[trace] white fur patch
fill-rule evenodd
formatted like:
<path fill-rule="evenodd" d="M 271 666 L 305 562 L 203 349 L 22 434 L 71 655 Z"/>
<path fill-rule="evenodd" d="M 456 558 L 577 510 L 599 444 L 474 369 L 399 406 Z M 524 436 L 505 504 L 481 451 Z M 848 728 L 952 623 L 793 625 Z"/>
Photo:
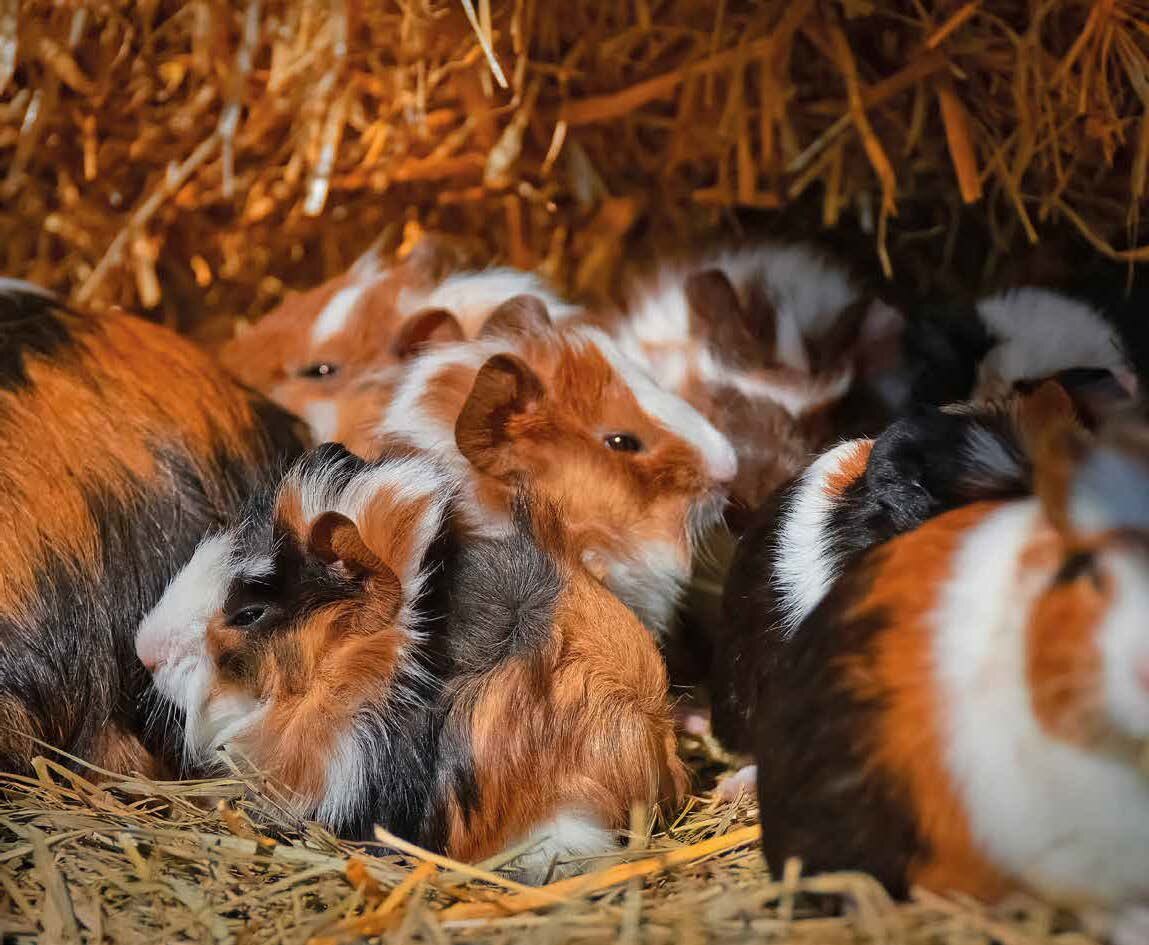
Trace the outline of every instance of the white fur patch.
<path fill-rule="evenodd" d="M 1101 446 L 1093 449 L 1074 477 L 1069 502 L 1069 516 L 1075 530 L 1083 535 L 1095 534 L 1113 529 L 1128 529 L 1149 531 L 1149 470 L 1116 450 Z"/>
<path fill-rule="evenodd" d="M 316 317 L 311 333 L 311 342 L 317 345 L 340 333 L 347 325 L 360 299 L 366 290 L 366 285 L 358 284 L 338 290 Z"/>
<path fill-rule="evenodd" d="M 367 783 L 366 761 L 353 728 L 341 736 L 335 744 L 325 772 L 325 791 L 314 815 L 315 819 L 333 830 L 338 831 L 357 817 L 363 805 Z"/>
<path fill-rule="evenodd" d="M 47 299 L 56 300 L 57 296 L 49 290 L 39 285 L 24 280 L 8 277 L 0 277 L 0 294 L 10 296 L 28 294 Z"/>
<path fill-rule="evenodd" d="M 554 874 L 562 875 L 580 871 L 582 864 L 576 861 L 609 853 L 618 849 L 616 834 L 605 828 L 597 818 L 581 811 L 565 810 L 533 829 L 528 836 L 510 845 L 516 847 L 522 844 L 530 845 L 528 849 L 511 864 L 522 873 L 524 881 L 537 884 L 544 880 L 554 864 Z"/>
<path fill-rule="evenodd" d="M 453 313 L 460 323 L 467 337 L 474 337 L 482 327 L 487 318 L 498 305 L 517 295 L 528 294 L 539 297 L 545 304 L 552 320 L 559 321 L 581 312 L 581 308 L 562 300 L 536 273 L 510 268 L 492 268 L 479 271 L 466 271 L 454 273 L 430 290 L 405 289 L 400 291 L 397 306 L 400 313 L 404 318 L 423 308 L 443 308 Z"/>
<path fill-rule="evenodd" d="M 623 603 L 635 613 L 646 627 L 657 637 L 662 637 L 669 631 L 682 595 L 682 589 L 689 576 L 689 560 L 684 560 L 681 550 L 676 545 L 660 542 L 650 542 L 641 547 L 641 557 L 634 559 L 611 556 L 608 561 L 604 582 Z"/>
<path fill-rule="evenodd" d="M 871 441 L 867 440 L 852 440 L 840 444 L 820 456 L 803 474 L 800 483 L 780 517 L 774 579 L 783 636 L 790 637 L 822 600 L 840 571 L 841 561 L 836 557 L 828 529 L 836 498 L 826 491 L 827 480 Z"/>
<path fill-rule="evenodd" d="M 1037 499 L 1003 506 L 969 533 L 955 558 L 951 578 L 939 594 L 933 648 L 941 701 L 945 759 L 953 782 L 964 802 L 976 842 L 1002 870 L 1017 876 L 1040 893 L 1056 899 L 1081 897 L 1111 903 L 1149 895 L 1149 782 L 1130 764 L 1093 754 L 1048 736 L 1034 715 L 1027 681 L 1025 648 L 1028 610 L 1050 575 L 1025 576 L 1015 564 L 1041 515 Z"/>
<path fill-rule="evenodd" d="M 308 425 L 314 443 L 324 443 L 332 440 L 338 431 L 339 423 L 339 411 L 337 401 L 330 398 L 317 398 L 307 403 L 303 408 L 302 417 Z"/>
<path fill-rule="evenodd" d="M 1010 387 L 1019 380 L 1037 380 L 1073 368 L 1092 368 L 1127 371 L 1128 365 L 1118 336 L 1097 311 L 1086 304 L 1050 290 L 1028 287 L 1010 291 L 981 300 L 977 306 L 978 313 L 997 343 L 984 358 L 979 371 L 977 397 L 994 394 Z"/>
<path fill-rule="evenodd" d="M 1142 739 L 1149 738 L 1149 690 L 1142 675 L 1149 666 L 1149 564 L 1143 551 L 1118 549 L 1102 553 L 1102 567 L 1110 576 L 1114 590 L 1114 599 L 1098 631 L 1098 644 L 1102 655 L 1105 705 L 1109 715 L 1129 736 Z"/>

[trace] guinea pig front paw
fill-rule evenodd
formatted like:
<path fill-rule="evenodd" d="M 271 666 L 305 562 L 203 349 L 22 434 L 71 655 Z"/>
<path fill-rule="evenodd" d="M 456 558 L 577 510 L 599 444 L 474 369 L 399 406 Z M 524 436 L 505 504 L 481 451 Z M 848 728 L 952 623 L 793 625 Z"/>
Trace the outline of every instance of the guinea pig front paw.
<path fill-rule="evenodd" d="M 718 784 L 715 790 L 715 797 L 723 802 L 734 802 L 744 795 L 753 798 L 756 789 L 757 779 L 757 765 L 747 765 L 734 774 L 726 778 Z"/>

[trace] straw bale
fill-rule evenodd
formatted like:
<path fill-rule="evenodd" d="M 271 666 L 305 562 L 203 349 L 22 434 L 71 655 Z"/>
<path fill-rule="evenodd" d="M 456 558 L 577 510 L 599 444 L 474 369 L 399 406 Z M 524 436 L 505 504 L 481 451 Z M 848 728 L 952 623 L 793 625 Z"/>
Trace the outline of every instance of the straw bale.
<path fill-rule="evenodd" d="M 233 317 L 258 315 L 294 286 L 311 284 L 338 271 L 380 235 L 393 247 L 416 225 L 453 232 L 480 255 L 543 270 L 569 289 L 594 296 L 616 289 L 622 265 L 661 247 L 739 228 L 773 209 L 800 205 L 806 226 L 851 225 L 867 235 L 864 254 L 898 277 L 942 270 L 964 251 L 983 263 L 1065 226 L 1114 259 L 1147 259 L 1140 209 L 1149 163 L 1149 5 L 1139 0 L 902 0 L 884 4 L 868 0 L 561 0 L 262 0 L 77 4 L 37 0 L 1 0 L 0 5 L 0 258 L 5 272 L 51 284 L 84 303 L 132 305 L 207 336 L 229 333 Z"/>

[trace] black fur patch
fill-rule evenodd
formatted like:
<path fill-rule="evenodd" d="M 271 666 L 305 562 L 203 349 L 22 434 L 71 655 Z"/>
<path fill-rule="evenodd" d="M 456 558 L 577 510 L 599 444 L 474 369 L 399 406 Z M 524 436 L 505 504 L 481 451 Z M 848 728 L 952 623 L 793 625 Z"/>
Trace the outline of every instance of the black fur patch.
<path fill-rule="evenodd" d="M 0 390 L 12 391 L 28 386 L 27 359 L 30 355 L 44 357 L 59 356 L 62 351 L 77 343 L 80 323 L 53 298 L 35 292 L 0 289 Z"/>
<path fill-rule="evenodd" d="M 885 703 L 883 694 L 863 699 L 846 683 L 842 657 L 867 657 L 885 624 L 880 614 L 847 617 L 867 592 L 880 549 L 876 550 L 844 577 L 792 638 L 774 648 L 771 660 L 765 664 L 755 722 L 755 750 L 764 853 L 771 871 L 778 877 L 788 857 L 801 857 L 805 872 L 863 870 L 874 875 L 897 897 L 907 896 L 907 870 L 924 845 L 912 817 L 908 791 L 896 776 L 873 763 L 873 749 Z"/>

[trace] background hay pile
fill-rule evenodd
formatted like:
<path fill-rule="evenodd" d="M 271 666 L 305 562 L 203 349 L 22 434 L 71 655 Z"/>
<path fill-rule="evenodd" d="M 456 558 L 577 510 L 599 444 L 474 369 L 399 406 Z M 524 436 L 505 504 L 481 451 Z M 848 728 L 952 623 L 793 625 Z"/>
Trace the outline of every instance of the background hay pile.
<path fill-rule="evenodd" d="M 594 295 L 616 287 L 620 263 L 664 243 L 679 245 L 766 213 L 771 227 L 841 225 L 864 234 L 861 254 L 902 279 L 920 282 L 960 265 L 963 285 L 1002 253 L 1065 227 L 1113 257 L 1149 259 L 1139 212 L 1149 166 L 1149 5 L 1137 0 L 912 0 L 881 4 L 866 0 L 392 0 L 217 0 L 80 3 L 0 0 L 0 268 L 68 291 L 80 302 L 160 309 L 167 320 L 208 333 L 228 331 L 231 317 L 264 312 L 290 286 L 308 285 L 339 270 L 382 232 L 396 245 L 411 221 L 466 237 L 481 255 L 545 271 L 573 290 Z"/>

